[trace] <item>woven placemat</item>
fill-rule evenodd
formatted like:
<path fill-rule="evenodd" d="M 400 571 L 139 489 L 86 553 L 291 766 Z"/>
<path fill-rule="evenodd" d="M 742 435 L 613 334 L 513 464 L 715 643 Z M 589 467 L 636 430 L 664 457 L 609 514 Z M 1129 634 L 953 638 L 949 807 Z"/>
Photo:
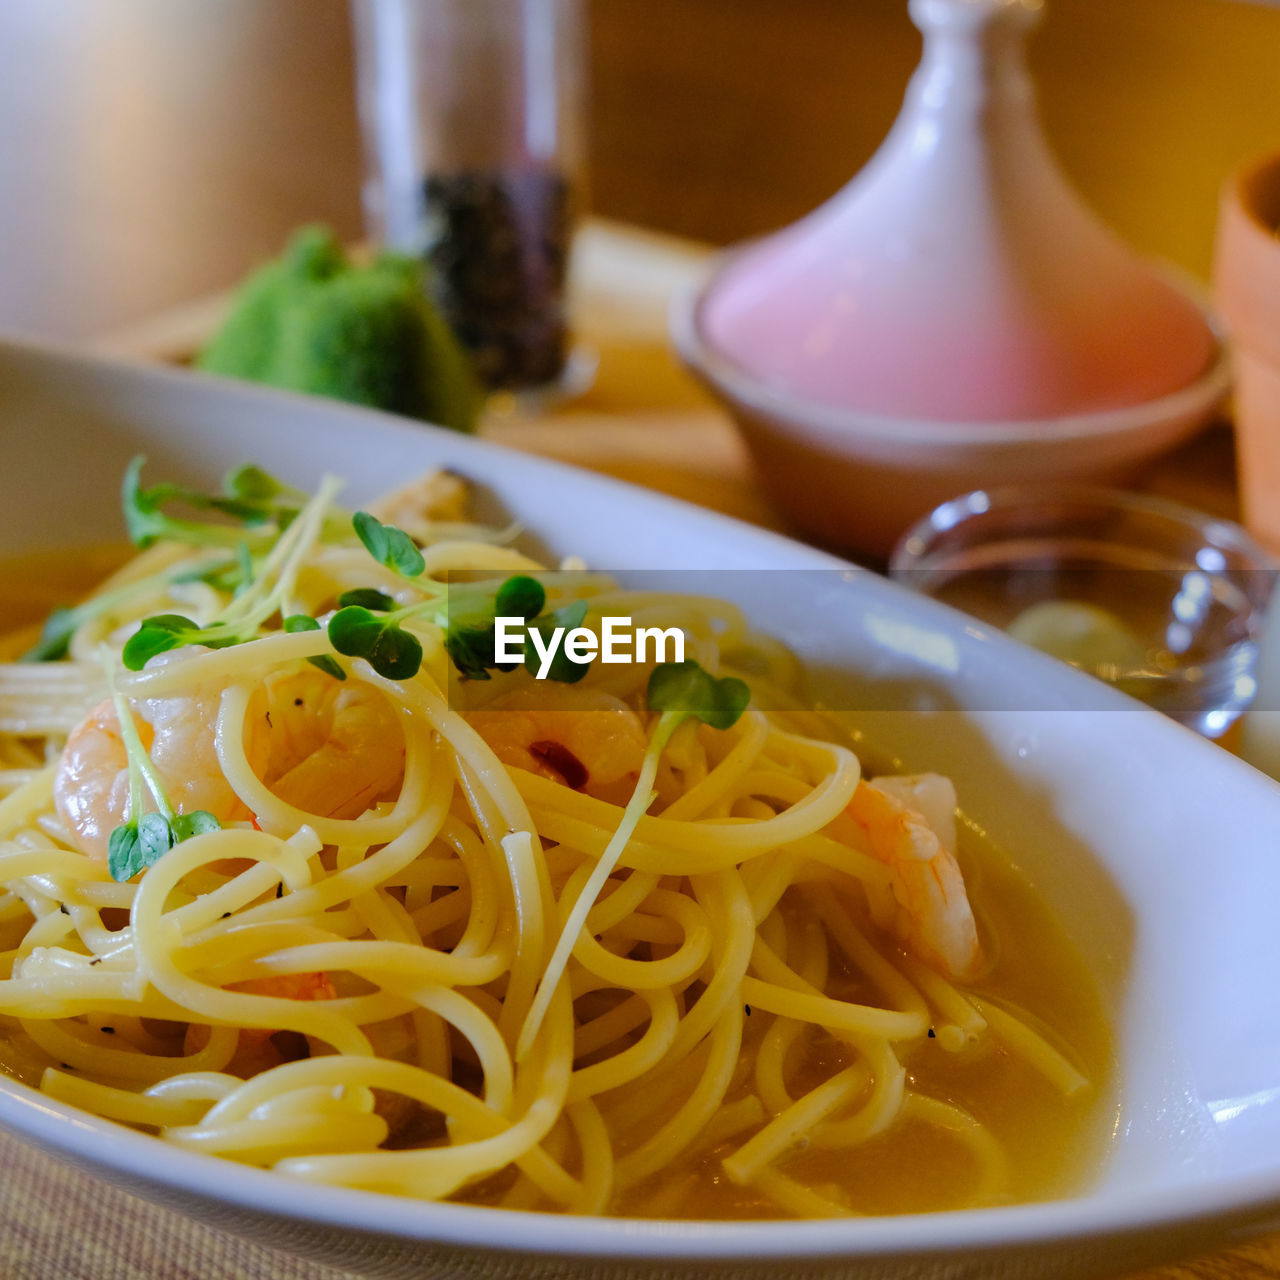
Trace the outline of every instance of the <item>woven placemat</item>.
<path fill-rule="evenodd" d="M 206 1227 L 169 1210 L 148 1203 L 54 1159 L 9 1136 L 0 1134 L 0 1276 L 5 1280 L 351 1280 L 347 1274 L 282 1254 Z"/>

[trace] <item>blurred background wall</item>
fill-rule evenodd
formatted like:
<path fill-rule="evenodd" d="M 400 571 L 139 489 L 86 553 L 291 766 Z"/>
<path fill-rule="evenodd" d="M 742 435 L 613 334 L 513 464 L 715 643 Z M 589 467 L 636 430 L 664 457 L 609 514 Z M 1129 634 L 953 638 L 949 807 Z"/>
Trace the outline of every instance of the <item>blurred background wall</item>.
<path fill-rule="evenodd" d="M 0 328 L 69 337 L 94 335 L 233 282 L 302 220 L 328 220 L 351 238 L 359 234 L 359 157 L 346 0 L 4 0 L 0 5 Z M 602 214 L 721 243 L 790 221 L 838 188 L 870 155 L 892 120 L 920 46 L 902 0 L 590 0 L 593 203 Z M 1280 7 L 1229 0 L 1048 0 L 1047 17 L 1032 46 L 1043 115 L 1064 165 L 1094 205 L 1134 242 L 1203 276 L 1208 271 L 1218 186 L 1240 159 L 1280 145 Z"/>

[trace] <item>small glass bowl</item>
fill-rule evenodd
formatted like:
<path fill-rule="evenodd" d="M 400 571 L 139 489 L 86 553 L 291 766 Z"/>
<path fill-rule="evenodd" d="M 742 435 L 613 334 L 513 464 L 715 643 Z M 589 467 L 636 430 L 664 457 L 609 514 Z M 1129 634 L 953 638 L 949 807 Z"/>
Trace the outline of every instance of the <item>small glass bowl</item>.
<path fill-rule="evenodd" d="M 1237 525 L 1165 499 L 1088 487 L 1029 485 L 971 492 L 942 504 L 908 531 L 896 546 L 889 564 L 890 577 L 1004 630 L 1104 680 L 1211 739 L 1221 736 L 1254 699 L 1257 647 L 1278 563 Z"/>

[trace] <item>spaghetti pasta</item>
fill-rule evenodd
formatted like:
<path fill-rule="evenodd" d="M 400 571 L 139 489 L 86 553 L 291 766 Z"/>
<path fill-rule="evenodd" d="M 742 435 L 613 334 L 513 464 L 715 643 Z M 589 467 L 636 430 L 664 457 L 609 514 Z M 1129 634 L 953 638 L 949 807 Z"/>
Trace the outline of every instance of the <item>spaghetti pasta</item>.
<path fill-rule="evenodd" d="M 579 684 L 540 686 L 527 670 L 463 674 L 457 648 L 469 636 L 426 607 L 450 592 L 489 591 L 512 574 L 535 573 L 551 607 L 682 629 L 699 664 L 713 675 L 755 668 L 760 689 L 791 682 L 792 660 L 722 601 L 623 590 L 601 574 L 542 569 L 491 530 L 435 522 L 402 492 L 393 506 L 419 535 L 421 568 L 409 574 L 335 525 L 332 486 L 282 520 L 277 540 L 247 534 L 238 584 L 225 556 L 163 540 L 106 584 L 53 663 L 0 666 L 0 1025 L 3 1066 L 55 1099 L 157 1134 L 162 1140 L 305 1179 L 414 1196 L 576 1212 L 845 1215 L 880 1207 L 835 1171 L 898 1132 L 922 1133 L 925 1149 L 951 1152 L 948 1204 L 992 1204 L 1017 1196 L 1005 1142 L 944 1078 L 1011 1072 L 1074 1124 L 1101 1093 L 1096 1067 L 1018 1014 L 980 956 L 947 827 L 865 773 L 857 754 L 788 710 L 754 703 L 725 728 L 689 719 L 658 752 L 645 692 L 653 663 L 591 668 Z M 397 677 L 338 646 L 330 620 L 350 591 L 378 602 L 373 627 L 398 625 L 421 654 L 415 674 Z M 165 618 L 172 648 L 125 672 L 120 649 L 155 617 Z M 626 794 L 651 779 L 631 835 L 623 825 Z M 917 940 L 941 931 L 972 949 L 958 958 Z M 169 839 L 156 849 L 144 812 L 165 818 Z M 953 879 L 922 898 L 921 868 Z M 195 797 L 226 793 L 197 824 Z M 854 801 L 873 790 L 873 822 Z"/>

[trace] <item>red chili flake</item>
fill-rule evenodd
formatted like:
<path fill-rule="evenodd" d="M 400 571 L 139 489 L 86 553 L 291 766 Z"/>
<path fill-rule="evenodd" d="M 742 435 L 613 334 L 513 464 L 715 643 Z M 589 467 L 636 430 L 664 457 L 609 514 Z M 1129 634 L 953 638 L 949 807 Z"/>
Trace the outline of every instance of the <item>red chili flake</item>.
<path fill-rule="evenodd" d="M 575 791 L 581 791 L 589 779 L 589 772 L 585 765 L 564 745 L 553 740 L 545 740 L 529 744 L 529 750 L 532 755 L 547 765 L 561 776 L 565 784 Z"/>

